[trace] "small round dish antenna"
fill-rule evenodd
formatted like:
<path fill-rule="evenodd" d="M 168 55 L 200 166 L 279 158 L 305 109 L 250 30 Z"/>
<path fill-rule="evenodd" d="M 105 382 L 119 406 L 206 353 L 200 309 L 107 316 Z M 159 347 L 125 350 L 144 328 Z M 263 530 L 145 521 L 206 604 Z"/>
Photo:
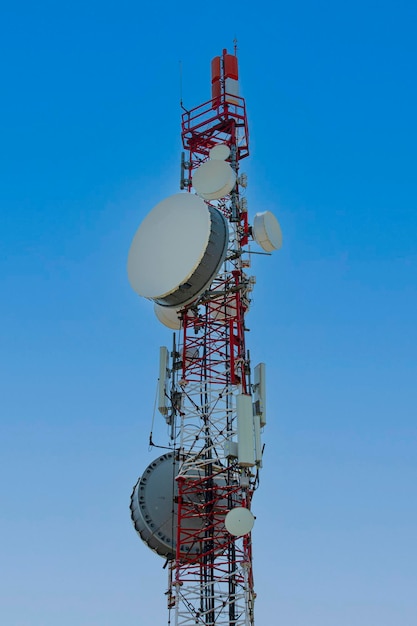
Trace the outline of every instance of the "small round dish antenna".
<path fill-rule="evenodd" d="M 201 198 L 189 193 L 178 193 L 167 198 L 155 206 L 145 218 L 135 234 L 129 251 L 127 267 L 129 281 L 134 291 L 162 306 L 179 308 L 191 302 L 199 295 L 208 288 L 218 271 L 226 255 L 228 244 L 228 224 L 223 214 L 214 207 L 208 206 Z"/>
<path fill-rule="evenodd" d="M 229 296 L 222 301 L 220 301 L 217 299 L 213 300 L 210 304 L 210 312 L 211 318 L 217 322 L 224 323 L 229 323 L 230 318 L 236 316 L 237 312 L 237 303 L 235 293 L 234 295 Z"/>
<path fill-rule="evenodd" d="M 155 304 L 154 305 L 154 312 L 158 320 L 164 325 L 169 328 L 173 330 L 180 330 L 182 327 L 182 323 L 181 314 L 182 308 L 172 308 Z M 193 318 L 194 320 L 197 316 L 193 310 L 188 309 L 187 313 L 188 319 Z"/>
<path fill-rule="evenodd" d="M 193 175 L 192 182 L 194 188 L 199 196 L 206 200 L 214 200 L 222 198 L 231 192 L 236 182 L 236 174 L 228 162 L 221 160 L 216 159 L 207 161 L 200 165 Z"/>
<path fill-rule="evenodd" d="M 209 154 L 210 159 L 215 160 L 221 160 L 225 161 L 230 155 L 230 147 L 225 144 L 219 144 L 210 149 Z"/>
<path fill-rule="evenodd" d="M 180 310 L 173 308 L 169 308 L 158 304 L 154 304 L 154 311 L 157 318 L 162 324 L 169 328 L 173 330 L 180 330 L 182 323 L 180 317 Z"/>
<path fill-rule="evenodd" d="M 282 246 L 282 232 L 277 218 L 269 210 L 255 215 L 252 231 L 255 240 L 261 248 L 267 252 L 280 249 Z"/>
<path fill-rule="evenodd" d="M 254 523 L 254 517 L 250 510 L 246 508 L 242 507 L 236 507 L 228 512 L 225 518 L 225 525 L 227 530 L 231 535 L 238 536 L 242 536 L 248 534 L 252 530 Z"/>

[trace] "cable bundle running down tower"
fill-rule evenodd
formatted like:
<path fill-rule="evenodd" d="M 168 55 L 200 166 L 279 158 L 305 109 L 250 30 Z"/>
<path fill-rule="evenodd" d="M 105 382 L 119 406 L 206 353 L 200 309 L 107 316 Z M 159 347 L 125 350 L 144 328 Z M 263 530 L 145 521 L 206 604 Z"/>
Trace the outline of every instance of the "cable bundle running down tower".
<path fill-rule="evenodd" d="M 248 177 L 240 172 L 240 161 L 249 155 L 249 138 L 245 102 L 238 94 L 238 58 L 225 50 L 212 60 L 212 99 L 182 115 L 181 193 L 173 195 L 156 205 L 143 221 L 133 239 L 128 258 L 128 274 L 131 285 L 138 294 L 153 301 L 158 319 L 174 331 L 172 351 L 160 347 L 158 408 L 169 424 L 171 449 L 151 463 L 134 487 L 131 499 L 131 516 L 136 530 L 150 548 L 167 559 L 169 575 L 168 601 L 169 623 L 178 626 L 254 626 L 254 596 L 251 532 L 254 521 L 251 504 L 262 462 L 261 431 L 266 423 L 265 392 L 265 366 L 262 362 L 252 369 L 246 343 L 245 317 L 249 307 L 255 279 L 247 273 L 250 266 L 249 242 L 254 239 L 266 253 L 281 247 L 281 230 L 275 217 L 268 211 L 256 214 L 250 227 L 245 194 Z"/>

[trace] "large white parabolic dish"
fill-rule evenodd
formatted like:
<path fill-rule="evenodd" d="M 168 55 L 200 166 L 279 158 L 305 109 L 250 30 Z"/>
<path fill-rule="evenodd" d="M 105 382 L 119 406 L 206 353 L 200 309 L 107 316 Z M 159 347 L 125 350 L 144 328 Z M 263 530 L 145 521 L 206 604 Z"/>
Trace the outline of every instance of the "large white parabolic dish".
<path fill-rule="evenodd" d="M 207 288 L 217 273 L 226 255 L 228 243 L 228 227 L 226 219 L 216 208 L 208 206 L 202 199 L 189 193 L 178 193 L 167 198 L 155 206 L 145 218 L 135 234 L 129 251 L 127 267 L 129 281 L 132 287 L 138 294 L 164 306 L 179 308 L 191 302 Z"/>
<path fill-rule="evenodd" d="M 196 169 L 192 179 L 193 186 L 199 196 L 206 200 L 214 200 L 222 198 L 231 192 L 236 182 L 236 174 L 228 162 L 222 160 L 215 159 L 209 160 L 203 163 Z"/>
<path fill-rule="evenodd" d="M 280 249 L 282 246 L 282 232 L 278 221 L 272 212 L 268 211 L 256 213 L 254 220 L 253 227 L 253 236 L 256 242 L 267 252 Z"/>

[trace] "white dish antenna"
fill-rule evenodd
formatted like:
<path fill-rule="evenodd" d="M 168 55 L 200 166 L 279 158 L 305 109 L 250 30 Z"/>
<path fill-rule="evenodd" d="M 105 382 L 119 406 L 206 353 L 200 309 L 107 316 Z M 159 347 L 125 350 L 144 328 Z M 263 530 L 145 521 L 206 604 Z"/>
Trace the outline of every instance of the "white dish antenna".
<path fill-rule="evenodd" d="M 198 167 L 193 175 L 192 182 L 194 188 L 199 196 L 206 200 L 214 200 L 222 198 L 231 192 L 236 182 L 236 174 L 228 162 L 223 160 L 213 159 L 205 162 Z"/>
<path fill-rule="evenodd" d="M 211 302 L 211 308 L 210 310 L 211 318 L 217 322 L 228 323 L 231 317 L 235 317 L 237 314 L 237 303 L 235 294 L 226 297 L 222 302 L 216 299 Z"/>
<path fill-rule="evenodd" d="M 277 218 L 269 210 L 255 215 L 252 231 L 255 240 L 261 248 L 267 252 L 280 249 L 282 246 L 282 232 Z"/>
<path fill-rule="evenodd" d="M 219 144 L 210 149 L 209 154 L 210 159 L 215 160 L 221 160 L 225 161 L 230 155 L 230 147 L 225 144 Z"/>
<path fill-rule="evenodd" d="M 157 318 L 161 323 L 172 330 L 180 330 L 182 327 L 182 320 L 181 316 L 182 308 L 174 308 L 158 305 L 160 304 L 154 304 L 154 311 Z M 189 308 L 187 312 L 188 319 L 194 319 L 198 316 Z"/>
<path fill-rule="evenodd" d="M 135 234 L 129 251 L 127 267 L 129 281 L 135 292 L 163 306 L 179 308 L 191 302 L 199 295 L 208 288 L 218 271 L 226 255 L 228 243 L 228 225 L 224 216 L 216 208 L 209 206 L 201 199 L 189 193 L 181 193 L 170 196 L 155 206 L 145 218 Z"/>
<path fill-rule="evenodd" d="M 225 518 L 225 525 L 227 530 L 231 535 L 238 536 L 242 536 L 248 534 L 252 529 L 254 525 L 254 517 L 249 509 L 242 507 L 236 507 L 228 512 Z"/>
<path fill-rule="evenodd" d="M 180 330 L 182 323 L 180 317 L 180 310 L 173 308 L 169 308 L 158 304 L 154 304 L 154 311 L 157 318 L 162 324 L 169 328 L 173 330 Z"/>

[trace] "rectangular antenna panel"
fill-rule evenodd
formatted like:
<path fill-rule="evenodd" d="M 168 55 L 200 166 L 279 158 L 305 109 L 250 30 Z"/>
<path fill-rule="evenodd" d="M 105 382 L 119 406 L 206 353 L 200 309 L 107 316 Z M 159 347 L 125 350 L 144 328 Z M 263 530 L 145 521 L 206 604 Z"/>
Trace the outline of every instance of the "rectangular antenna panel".
<path fill-rule="evenodd" d="M 229 459 L 238 458 L 238 446 L 237 442 L 227 439 L 224 444 L 224 454 L 225 458 Z"/>
<path fill-rule="evenodd" d="M 238 81 L 232 78 L 225 78 L 225 101 L 230 104 L 239 105 L 239 85 Z"/>
<path fill-rule="evenodd" d="M 240 394 L 236 396 L 237 422 L 238 454 L 238 464 L 242 467 L 251 467 L 255 465 L 254 442 L 254 429 L 253 418 L 252 397 L 249 395 Z"/>
<path fill-rule="evenodd" d="M 167 347 L 161 346 L 160 349 L 159 374 L 158 383 L 158 409 L 162 415 L 166 416 L 168 413 L 168 400 L 169 396 L 168 391 L 168 387 L 169 369 L 168 371 L 169 353 Z"/>
<path fill-rule="evenodd" d="M 261 436 L 260 419 L 259 415 L 254 415 L 254 429 L 255 451 L 255 462 L 258 467 L 262 467 L 262 451 Z"/>
<path fill-rule="evenodd" d="M 254 414 L 259 415 L 260 419 L 260 426 L 263 427 L 266 425 L 266 368 L 265 363 L 259 363 L 254 370 Z"/>

